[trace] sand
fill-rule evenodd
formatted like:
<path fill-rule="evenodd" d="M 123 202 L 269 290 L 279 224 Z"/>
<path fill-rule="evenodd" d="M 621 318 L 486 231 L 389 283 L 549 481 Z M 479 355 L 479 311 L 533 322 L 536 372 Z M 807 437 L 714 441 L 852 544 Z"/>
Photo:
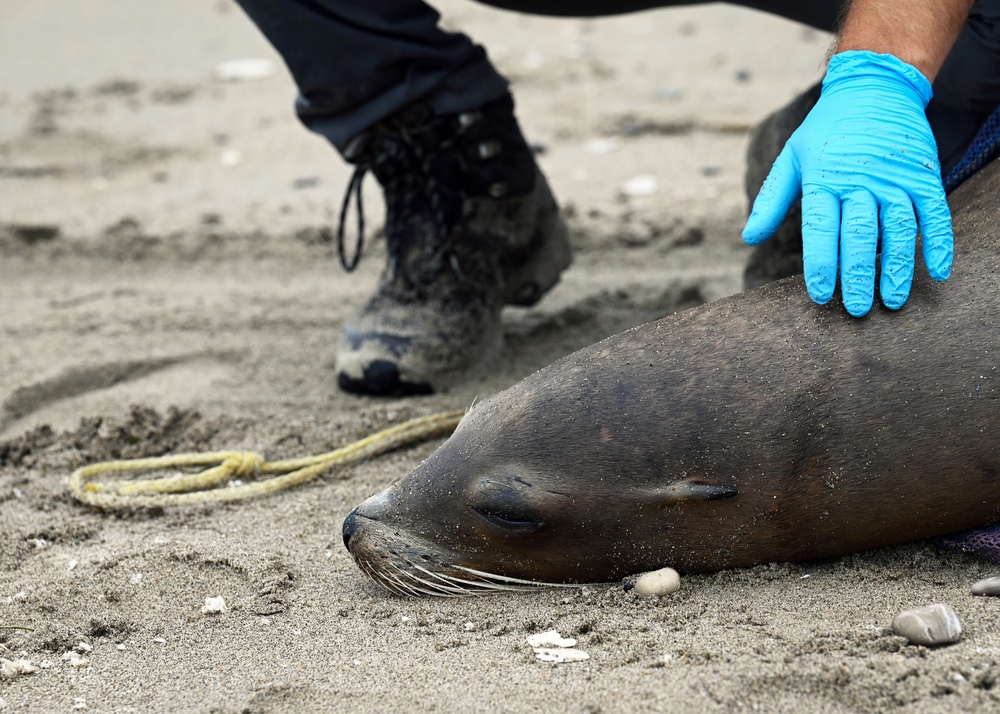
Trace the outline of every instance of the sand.
<path fill-rule="evenodd" d="M 0 2 L 0 622 L 34 629 L 0 631 L 0 657 L 30 659 L 40 670 L 0 681 L 0 710 L 33 712 L 562 711 L 987 711 L 1000 705 L 998 600 L 969 596 L 970 583 L 996 572 L 988 563 L 919 544 L 816 563 L 774 565 L 684 578 L 678 594 L 646 600 L 613 584 L 446 601 L 390 597 L 361 575 L 342 546 L 340 522 L 353 506 L 420 462 L 436 444 L 421 445 L 326 476 L 297 490 L 237 505 L 98 513 L 69 498 L 66 478 L 75 467 L 107 458 L 246 447 L 276 458 L 322 452 L 408 417 L 462 407 L 489 396 L 558 357 L 624 328 L 739 291 L 747 251 L 737 239 L 743 217 L 742 166 L 748 127 L 819 77 L 827 36 L 762 14 L 714 5 L 591 21 L 526 18 L 455 0 L 440 3 L 448 24 L 477 36 L 513 83 L 522 124 L 571 219 L 577 258 L 557 288 L 536 307 L 505 312 L 505 348 L 484 373 L 442 395 L 408 400 L 359 398 L 339 392 L 333 380 L 333 353 L 342 324 L 375 283 L 384 253 L 373 239 L 356 274 L 342 274 L 331 238 L 350 168 L 293 116 L 294 86 L 274 52 L 232 2 L 131 3 L 121 0 Z M 888 628 L 901 608 L 950 602 L 967 628 L 960 644 L 936 650 L 908 646 Z M 590 659 L 561 665 L 537 661 L 525 638 L 550 628 L 575 638 Z M 225 82 L 215 72 L 221 63 L 242 57 L 273 60 L 273 77 Z M 622 187 L 638 175 L 657 178 L 654 195 L 628 198 Z M 367 185 L 369 223 L 380 223 L 378 191 Z M 226 612 L 202 613 L 206 597 L 224 597 Z"/>

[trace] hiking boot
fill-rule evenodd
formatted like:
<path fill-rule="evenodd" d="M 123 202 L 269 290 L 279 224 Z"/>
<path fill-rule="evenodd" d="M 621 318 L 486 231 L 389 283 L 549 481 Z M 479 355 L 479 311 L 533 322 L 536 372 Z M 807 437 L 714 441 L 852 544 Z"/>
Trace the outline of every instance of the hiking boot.
<path fill-rule="evenodd" d="M 388 261 L 375 294 L 353 315 L 346 326 L 337 357 L 338 385 L 348 392 L 382 395 L 428 394 L 453 384 L 498 348 L 502 337 L 500 314 L 503 305 L 532 305 L 556 283 L 571 259 L 568 232 L 552 194 L 518 128 L 509 94 L 476 110 L 441 116 L 418 104 L 376 126 L 354 141 L 345 154 L 356 167 L 343 203 L 338 241 L 342 264 L 349 271 L 356 266 L 362 248 L 363 226 L 360 186 L 365 173 L 371 170 L 383 188 L 387 210 L 385 228 Z M 352 193 L 356 197 L 359 220 L 357 246 L 349 259 L 344 246 L 344 224 Z"/>

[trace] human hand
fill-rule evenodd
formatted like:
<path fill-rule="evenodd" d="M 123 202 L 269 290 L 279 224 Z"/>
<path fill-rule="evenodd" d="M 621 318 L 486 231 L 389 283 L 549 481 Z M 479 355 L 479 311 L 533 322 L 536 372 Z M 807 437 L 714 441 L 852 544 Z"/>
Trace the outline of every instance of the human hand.
<path fill-rule="evenodd" d="M 849 314 L 859 317 L 870 311 L 874 296 L 876 256 L 881 237 L 881 298 L 886 307 L 898 310 L 907 300 L 912 282 L 918 220 L 923 238 L 923 259 L 932 278 L 945 281 L 951 272 L 953 249 L 951 218 L 941 181 L 936 144 L 924 112 L 931 95 L 931 84 L 918 70 L 893 56 L 863 51 L 849 51 L 835 55 L 830 62 L 819 101 L 787 142 L 757 196 L 742 239 L 755 246 L 772 236 L 797 198 L 802 197 L 803 264 L 807 289 L 813 301 L 824 305 L 834 294 L 839 263 L 843 301 Z"/>

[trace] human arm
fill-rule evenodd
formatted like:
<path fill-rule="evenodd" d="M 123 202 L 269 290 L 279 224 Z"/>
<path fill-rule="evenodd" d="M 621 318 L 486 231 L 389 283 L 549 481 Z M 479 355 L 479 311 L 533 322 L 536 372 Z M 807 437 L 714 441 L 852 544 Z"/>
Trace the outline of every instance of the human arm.
<path fill-rule="evenodd" d="M 933 279 L 944 280 L 950 274 L 952 251 L 951 221 L 942 185 L 935 141 L 923 111 L 931 95 L 931 82 L 947 57 L 974 0 L 854 0 L 824 80 L 821 98 L 780 154 L 759 195 L 742 236 L 750 245 L 765 241 L 779 226 L 788 210 L 801 195 L 803 203 L 803 259 L 807 289 L 814 300 L 822 305 L 833 297 L 839 272 L 844 305 L 853 316 L 867 314 L 874 297 L 876 254 L 882 236 L 882 272 L 880 291 L 884 305 L 896 310 L 905 303 L 912 283 L 917 223 L 923 236 L 924 261 Z"/>
<path fill-rule="evenodd" d="M 844 22 L 836 48 L 836 53 L 855 50 L 869 51 L 881 54 L 890 54 L 918 69 L 929 81 L 933 82 L 952 47 L 975 1 L 973 0 L 854 0 Z"/>

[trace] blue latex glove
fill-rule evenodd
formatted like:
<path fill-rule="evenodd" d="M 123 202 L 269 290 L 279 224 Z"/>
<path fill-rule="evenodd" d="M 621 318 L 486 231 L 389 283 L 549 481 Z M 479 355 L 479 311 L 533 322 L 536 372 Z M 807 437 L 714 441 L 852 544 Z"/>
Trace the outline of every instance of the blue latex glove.
<path fill-rule="evenodd" d="M 819 101 L 787 142 L 761 189 L 742 235 L 747 244 L 756 245 L 771 237 L 801 194 L 804 277 L 810 297 L 823 305 L 834 295 L 839 261 L 843 301 L 850 315 L 863 316 L 873 304 L 877 246 L 881 236 L 882 248 L 880 293 L 886 308 L 899 309 L 907 299 L 913 279 L 917 218 L 923 238 L 923 259 L 932 278 L 944 281 L 950 274 L 953 252 L 951 218 L 942 185 L 936 144 L 924 111 L 932 95 L 931 84 L 917 69 L 891 55 L 851 50 L 835 55 L 830 62 Z"/>

